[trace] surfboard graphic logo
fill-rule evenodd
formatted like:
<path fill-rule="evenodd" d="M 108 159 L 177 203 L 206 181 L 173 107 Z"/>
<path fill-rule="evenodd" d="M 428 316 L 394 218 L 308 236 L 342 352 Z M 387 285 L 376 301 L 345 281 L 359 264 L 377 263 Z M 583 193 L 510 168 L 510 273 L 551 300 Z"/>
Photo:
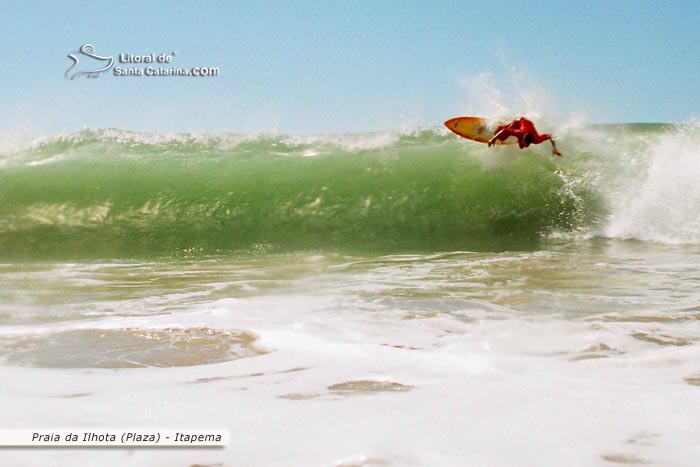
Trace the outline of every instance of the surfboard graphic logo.
<path fill-rule="evenodd" d="M 72 80 L 81 76 L 85 76 L 89 78 L 96 78 L 111 68 L 114 64 L 114 59 L 110 56 L 105 57 L 99 56 L 94 53 L 95 47 L 90 44 L 85 44 L 76 52 L 70 53 L 67 55 L 74 63 L 68 68 L 64 74 L 66 79 Z"/>

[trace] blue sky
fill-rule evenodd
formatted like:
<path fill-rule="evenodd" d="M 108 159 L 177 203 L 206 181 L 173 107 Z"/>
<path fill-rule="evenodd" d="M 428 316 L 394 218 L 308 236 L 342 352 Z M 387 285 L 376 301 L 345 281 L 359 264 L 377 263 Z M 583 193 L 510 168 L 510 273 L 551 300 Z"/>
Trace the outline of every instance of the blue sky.
<path fill-rule="evenodd" d="M 322 1 L 238 2 L 119 1 L 62 2 L 4 1 L 0 18 L 0 38 L 5 66 L 0 78 L 0 127 L 3 131 L 42 134 L 108 127 L 155 132 L 248 132 L 317 133 L 370 131 L 439 124 L 449 117 L 476 113 L 470 103 L 475 91 L 464 83 L 486 72 L 506 99 L 517 100 L 520 89 L 512 77 L 546 95 L 561 115 L 583 114 L 588 122 L 674 122 L 700 115 L 700 1 L 471 2 L 389 1 Z M 66 56 L 86 43 L 94 44 L 97 55 L 176 53 L 172 67 L 215 66 L 222 70 L 216 78 L 166 77 L 116 77 L 109 73 L 98 78 L 64 79 L 64 73 L 72 61 Z"/>

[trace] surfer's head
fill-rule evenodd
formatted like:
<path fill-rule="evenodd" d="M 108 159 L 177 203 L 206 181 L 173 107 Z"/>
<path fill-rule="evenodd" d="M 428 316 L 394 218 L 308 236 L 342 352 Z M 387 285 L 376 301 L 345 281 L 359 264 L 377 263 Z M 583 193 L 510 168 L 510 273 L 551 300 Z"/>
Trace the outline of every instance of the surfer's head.
<path fill-rule="evenodd" d="M 530 133 L 526 133 L 523 137 L 523 141 L 525 146 L 529 146 L 534 140 L 534 138 L 532 134 Z"/>

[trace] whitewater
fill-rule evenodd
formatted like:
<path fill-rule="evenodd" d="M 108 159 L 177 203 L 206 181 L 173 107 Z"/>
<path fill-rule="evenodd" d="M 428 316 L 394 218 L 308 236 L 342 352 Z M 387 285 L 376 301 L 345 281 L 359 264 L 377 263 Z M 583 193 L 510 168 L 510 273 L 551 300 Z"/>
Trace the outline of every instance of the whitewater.
<path fill-rule="evenodd" d="M 0 394 L 4 428 L 90 427 L 228 427 L 232 439 L 226 449 L 4 449 L 3 465 L 294 466 L 560 466 L 621 465 L 696 466 L 700 458 L 700 125 L 688 124 L 587 125 L 559 129 L 557 143 L 565 158 L 552 158 L 547 144 L 522 151 L 512 147 L 491 148 L 458 138 L 442 127 L 380 133 L 332 135 L 147 134 L 115 129 L 98 129 L 47 137 L 0 152 Z"/>

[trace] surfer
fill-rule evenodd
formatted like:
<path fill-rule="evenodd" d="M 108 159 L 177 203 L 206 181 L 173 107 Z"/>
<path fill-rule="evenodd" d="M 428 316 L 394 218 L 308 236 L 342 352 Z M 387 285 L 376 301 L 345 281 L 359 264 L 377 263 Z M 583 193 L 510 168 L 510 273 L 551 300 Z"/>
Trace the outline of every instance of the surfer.
<path fill-rule="evenodd" d="M 539 144 L 547 140 L 551 141 L 553 155 L 562 157 L 562 155 L 558 150 L 555 142 L 551 135 L 547 134 L 539 134 L 535 128 L 534 123 L 524 117 L 520 117 L 505 125 L 499 125 L 496 129 L 493 137 L 488 142 L 489 147 L 495 144 L 497 140 L 503 141 L 512 136 L 517 137 L 520 149 L 526 148 L 532 144 Z"/>

